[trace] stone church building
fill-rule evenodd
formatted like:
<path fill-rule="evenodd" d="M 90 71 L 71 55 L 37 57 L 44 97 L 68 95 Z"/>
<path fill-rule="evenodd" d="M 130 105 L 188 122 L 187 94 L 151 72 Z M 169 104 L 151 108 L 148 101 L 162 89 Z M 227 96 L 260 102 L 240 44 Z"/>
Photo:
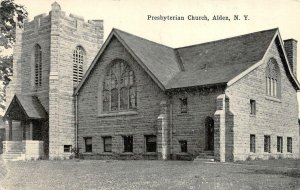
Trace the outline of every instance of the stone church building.
<path fill-rule="evenodd" d="M 212 157 L 217 161 L 233 161 L 259 158 L 263 159 L 276 158 L 299 158 L 299 133 L 297 91 L 300 87 L 296 78 L 297 62 L 297 41 L 293 39 L 282 40 L 278 29 L 267 30 L 211 42 L 179 48 L 171 48 L 116 29 L 112 30 L 103 44 L 103 21 L 94 21 L 84 22 L 82 18 L 72 15 L 66 16 L 58 4 L 54 2 L 50 14 L 37 16 L 33 21 L 25 23 L 25 28 L 18 33 L 14 56 L 14 74 L 11 89 L 11 100 L 4 117 L 9 123 L 6 133 L 8 137 L 4 144 L 4 155 L 8 157 L 16 154 L 23 159 L 34 159 L 47 156 L 51 159 L 70 157 L 72 147 L 78 149 L 85 159 L 192 159 L 196 157 Z"/>
<path fill-rule="evenodd" d="M 58 3 L 53 3 L 49 15 L 44 14 L 36 16 L 31 22 L 25 21 L 23 29 L 17 30 L 16 39 L 14 50 L 13 75 L 8 92 L 8 102 L 5 117 L 9 124 L 6 129 L 6 137 L 7 141 L 3 141 L 4 155 L 6 151 L 8 153 L 2 157 L 20 157 L 23 159 L 35 159 L 41 157 L 60 158 L 69 157 L 71 147 L 74 147 L 75 137 L 75 132 L 74 127 L 75 123 L 74 90 L 82 78 L 84 73 L 87 69 L 103 43 L 103 20 L 93 20 L 85 22 L 83 18 L 72 14 L 68 15 L 62 11 Z"/>

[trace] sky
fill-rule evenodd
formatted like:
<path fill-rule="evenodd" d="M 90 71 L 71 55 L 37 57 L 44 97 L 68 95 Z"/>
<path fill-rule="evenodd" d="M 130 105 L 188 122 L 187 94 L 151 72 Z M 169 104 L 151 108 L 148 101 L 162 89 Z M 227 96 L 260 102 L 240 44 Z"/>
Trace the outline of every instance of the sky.
<path fill-rule="evenodd" d="M 146 0 L 142 1 L 138 0 L 56 0 L 61 6 L 62 11 L 82 16 L 87 20 L 99 19 L 104 20 L 104 26 L 105 38 L 108 36 L 112 28 L 117 28 L 159 43 L 172 47 L 179 47 L 206 42 L 267 29 L 278 28 L 283 39 L 293 38 L 300 41 L 300 0 L 254 0 L 250 1 L 232 0 L 216 0 L 212 1 L 200 0 L 191 0 L 187 1 L 177 0 Z M 39 14 L 48 13 L 54 0 L 15 0 L 16 3 L 22 4 L 27 8 L 29 15 L 29 21 Z M 186 20 L 171 20 L 167 21 L 157 20 L 148 20 L 148 15 L 155 16 L 184 16 Z M 187 20 L 188 15 L 202 16 L 206 16 L 211 20 L 207 21 Z M 230 17 L 231 21 L 212 21 L 213 15 L 221 15 Z M 233 15 L 239 15 L 241 20 L 237 21 L 233 21 Z M 242 19 L 243 15 L 248 15 L 248 20 Z M 300 65 L 298 70 L 300 74 Z M 300 62 L 299 55 L 298 62 Z"/>
<path fill-rule="evenodd" d="M 142 1 L 138 0 L 56 0 L 56 2 L 60 4 L 62 11 L 82 16 L 87 20 L 104 20 L 104 37 L 107 38 L 112 28 L 117 28 L 122 30 L 145 38 L 171 47 L 179 47 L 201 43 L 268 29 L 274 28 L 278 28 L 283 39 L 293 38 L 300 41 L 300 0 L 254 0 L 250 1 L 238 0 L 191 0 L 187 1 L 177 0 L 146 0 Z M 33 19 L 36 15 L 47 13 L 51 10 L 51 5 L 55 0 L 14 0 L 16 2 L 25 6 L 29 14 L 29 21 Z M 184 16 L 185 20 L 170 20 L 166 21 L 158 20 L 148 20 L 148 15 L 153 16 Z M 209 18 L 209 21 L 187 20 L 188 15 L 205 16 Z M 214 15 L 228 16 L 231 20 L 229 21 L 220 21 L 212 20 Z M 298 65 L 297 73 L 300 80 L 300 54 L 298 54 Z M 240 15 L 240 20 L 233 21 L 233 15 Z M 248 15 L 248 20 L 244 20 L 242 15 Z"/>

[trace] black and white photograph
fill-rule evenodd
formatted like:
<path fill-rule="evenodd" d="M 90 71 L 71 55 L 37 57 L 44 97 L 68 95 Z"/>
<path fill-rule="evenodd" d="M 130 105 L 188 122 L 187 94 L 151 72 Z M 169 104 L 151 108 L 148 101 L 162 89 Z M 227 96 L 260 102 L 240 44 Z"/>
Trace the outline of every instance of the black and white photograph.
<path fill-rule="evenodd" d="M 192 0 L 188 1 L 172 0 L 144 0 L 0 0 L 0 190 L 81 190 L 85 189 L 116 190 L 292 190 L 300 189 L 300 83 L 297 79 L 300 71 L 297 44 L 300 39 L 300 0 L 258 0 L 250 1 L 228 0 Z"/>

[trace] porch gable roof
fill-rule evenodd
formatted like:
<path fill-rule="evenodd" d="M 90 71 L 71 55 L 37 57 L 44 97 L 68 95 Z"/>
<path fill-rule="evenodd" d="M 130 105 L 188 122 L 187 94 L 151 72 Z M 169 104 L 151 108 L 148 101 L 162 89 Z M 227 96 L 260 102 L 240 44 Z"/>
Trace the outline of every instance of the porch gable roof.
<path fill-rule="evenodd" d="M 21 114 L 25 115 L 26 119 L 44 119 L 48 118 L 48 114 L 45 109 L 36 96 L 24 95 L 19 95 L 15 94 L 10 104 L 7 109 L 3 118 L 4 119 L 8 118 L 12 118 L 15 116 L 10 113 L 15 114 L 13 109 L 17 107 L 19 107 L 22 112 Z"/>

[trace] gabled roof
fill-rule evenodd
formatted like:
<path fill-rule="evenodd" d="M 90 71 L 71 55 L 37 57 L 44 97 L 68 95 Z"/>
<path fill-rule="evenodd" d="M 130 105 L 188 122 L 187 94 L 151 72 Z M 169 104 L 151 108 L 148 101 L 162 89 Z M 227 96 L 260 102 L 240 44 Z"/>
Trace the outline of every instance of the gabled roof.
<path fill-rule="evenodd" d="M 272 40 L 277 30 L 276 28 L 271 30 L 263 31 L 244 35 L 226 39 L 180 48 L 176 49 L 180 54 L 185 71 L 177 74 L 170 82 L 167 87 L 168 89 L 192 86 L 198 86 L 212 84 L 226 83 L 231 79 L 238 75 L 245 70 L 262 59 Z"/>
<path fill-rule="evenodd" d="M 113 28 L 111 33 L 100 50 L 75 92 L 77 94 L 91 71 L 113 36 L 117 38 L 160 87 L 164 90 L 187 87 L 220 84 L 231 84 L 240 77 L 250 72 L 249 68 L 253 69 L 257 67 L 266 54 L 273 41 L 278 38 L 280 42 L 280 47 L 283 52 L 285 60 L 284 62 L 288 75 L 297 90 L 300 86 L 296 78 L 293 74 L 286 58 L 285 51 L 277 28 L 269 30 L 261 31 L 244 35 L 211 42 L 174 49 L 136 36 Z"/>
<path fill-rule="evenodd" d="M 125 32 L 117 29 L 113 29 L 105 42 L 101 48 L 81 81 L 75 91 L 75 94 L 77 94 L 97 62 L 100 57 L 113 37 L 117 38 L 127 50 L 136 60 L 140 65 L 152 78 L 161 88 L 161 89 L 165 90 L 165 87 L 170 80 L 180 71 L 180 67 L 178 65 L 178 58 L 175 51 L 171 48 L 139 37 Z"/>
<path fill-rule="evenodd" d="M 153 42 L 117 29 L 114 29 L 116 33 L 124 42 L 127 46 L 140 60 L 153 74 L 161 82 L 163 86 L 166 86 L 169 81 L 174 77 L 174 75 L 180 71 L 178 60 L 176 53 L 172 48 Z"/>
<path fill-rule="evenodd" d="M 4 114 L 4 119 L 7 118 L 11 118 L 15 116 L 11 114 L 17 114 L 12 112 L 17 109 L 12 109 L 18 106 L 19 110 L 23 113 L 19 113 L 23 115 L 28 119 L 44 119 L 48 118 L 48 115 L 46 111 L 36 96 L 22 95 L 15 95 L 12 100 L 6 111 L 5 116 Z"/>

